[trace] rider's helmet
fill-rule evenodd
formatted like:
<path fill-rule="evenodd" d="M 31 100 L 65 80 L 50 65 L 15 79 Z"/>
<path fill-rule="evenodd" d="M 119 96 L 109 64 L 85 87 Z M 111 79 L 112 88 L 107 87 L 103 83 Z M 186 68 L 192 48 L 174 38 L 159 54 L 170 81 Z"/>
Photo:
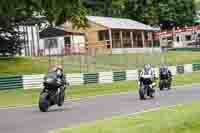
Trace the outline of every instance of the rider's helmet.
<path fill-rule="evenodd" d="M 161 71 L 167 71 L 168 69 L 169 68 L 165 65 L 161 65 L 160 70 Z"/>
<path fill-rule="evenodd" d="M 167 69 L 169 67 L 167 65 L 163 64 L 162 63 L 161 68 Z"/>
<path fill-rule="evenodd" d="M 160 74 L 164 76 L 164 75 L 168 75 L 168 67 L 165 65 L 161 65 L 160 70 Z"/>
<path fill-rule="evenodd" d="M 145 64 L 144 66 L 144 70 L 145 72 L 149 72 L 151 69 L 151 65 L 149 64 Z"/>
<path fill-rule="evenodd" d="M 56 72 L 58 76 L 62 76 L 63 72 L 63 66 L 62 65 L 58 65 L 57 68 Z"/>
<path fill-rule="evenodd" d="M 63 72 L 63 66 L 61 65 L 57 65 L 53 67 L 51 71 L 54 72 L 56 72 L 58 76 L 62 76 Z"/>
<path fill-rule="evenodd" d="M 56 66 L 51 66 L 50 71 L 51 72 L 56 72 L 57 68 Z"/>

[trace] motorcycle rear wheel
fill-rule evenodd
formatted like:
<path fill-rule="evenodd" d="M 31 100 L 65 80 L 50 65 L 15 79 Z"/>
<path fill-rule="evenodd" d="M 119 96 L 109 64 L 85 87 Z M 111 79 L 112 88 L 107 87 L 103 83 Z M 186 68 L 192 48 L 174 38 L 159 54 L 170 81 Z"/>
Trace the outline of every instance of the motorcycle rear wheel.
<path fill-rule="evenodd" d="M 146 100 L 145 94 L 145 90 L 142 88 L 139 89 L 139 94 L 140 100 Z"/>
<path fill-rule="evenodd" d="M 65 96 L 65 92 L 64 92 L 60 94 L 58 102 L 58 106 L 62 106 L 64 104 Z"/>
<path fill-rule="evenodd" d="M 168 82 L 165 80 L 161 80 L 159 84 L 160 91 L 162 91 L 166 88 L 168 88 Z"/>

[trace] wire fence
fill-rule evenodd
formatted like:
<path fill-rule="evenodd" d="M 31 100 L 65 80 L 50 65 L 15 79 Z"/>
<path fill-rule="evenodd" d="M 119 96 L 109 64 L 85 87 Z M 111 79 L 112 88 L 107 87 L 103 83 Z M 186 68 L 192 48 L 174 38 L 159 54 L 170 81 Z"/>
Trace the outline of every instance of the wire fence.
<path fill-rule="evenodd" d="M 144 64 L 151 64 L 156 67 L 157 66 L 161 64 L 166 64 L 166 55 L 161 51 L 160 53 L 158 50 L 159 48 L 148 47 L 144 48 L 139 47 L 131 48 L 125 47 L 127 48 L 118 48 L 119 52 L 118 54 L 114 53 L 112 49 L 107 47 L 108 41 L 105 41 L 100 44 L 90 44 L 90 46 L 86 46 L 84 47 L 80 45 L 66 46 L 65 47 L 59 54 L 54 51 L 55 54 L 48 56 L 48 52 L 44 53 L 46 51 L 42 51 L 41 55 L 44 55 L 36 58 L 40 58 L 40 64 L 44 64 L 41 66 L 45 66 L 48 67 L 57 64 L 61 64 L 65 67 L 65 72 L 70 73 L 92 73 L 108 71 L 115 71 L 132 70 L 143 67 Z"/>

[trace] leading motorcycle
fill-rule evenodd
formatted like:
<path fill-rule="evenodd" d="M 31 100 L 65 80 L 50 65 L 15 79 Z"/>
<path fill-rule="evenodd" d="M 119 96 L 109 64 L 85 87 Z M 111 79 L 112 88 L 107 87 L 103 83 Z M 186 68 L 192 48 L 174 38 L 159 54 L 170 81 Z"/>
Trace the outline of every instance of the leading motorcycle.
<path fill-rule="evenodd" d="M 50 106 L 56 105 L 61 106 L 64 104 L 65 96 L 65 90 L 68 84 L 67 84 L 65 79 L 63 80 L 57 77 L 57 74 L 54 72 L 50 72 L 52 73 L 48 73 L 44 78 L 43 85 L 44 86 L 40 94 L 39 101 L 39 108 L 41 112 L 47 112 Z"/>
<path fill-rule="evenodd" d="M 153 82 L 152 81 L 150 76 L 148 75 L 144 75 L 146 76 L 141 77 L 139 83 L 139 95 L 141 100 L 145 100 L 147 96 L 151 97 L 152 99 L 154 96 L 155 90 L 153 90 L 152 86 L 156 85 L 151 83 Z"/>

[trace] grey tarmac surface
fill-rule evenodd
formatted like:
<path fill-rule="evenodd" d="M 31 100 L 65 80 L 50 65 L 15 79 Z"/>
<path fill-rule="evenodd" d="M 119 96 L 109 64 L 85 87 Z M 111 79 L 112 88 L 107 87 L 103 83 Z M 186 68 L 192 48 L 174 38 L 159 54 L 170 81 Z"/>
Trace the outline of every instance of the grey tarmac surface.
<path fill-rule="evenodd" d="M 190 103 L 196 101 L 200 101 L 200 85 L 194 85 L 192 86 L 179 87 L 170 91 L 158 92 L 157 91 L 156 96 L 154 99 L 143 101 L 139 101 L 137 93 L 132 93 L 116 94 L 104 96 L 100 96 L 89 98 L 77 100 L 70 101 L 66 102 L 64 106 L 60 108 L 55 106 L 55 107 L 50 108 L 49 112 L 45 113 L 40 112 L 37 107 L 25 107 L 9 109 L 0 109 L 0 133 L 47 133 L 50 131 L 66 127 L 75 126 L 81 123 L 85 122 L 89 122 L 97 120 L 111 117 L 121 115 L 126 115 L 146 110 L 179 104 Z"/>

